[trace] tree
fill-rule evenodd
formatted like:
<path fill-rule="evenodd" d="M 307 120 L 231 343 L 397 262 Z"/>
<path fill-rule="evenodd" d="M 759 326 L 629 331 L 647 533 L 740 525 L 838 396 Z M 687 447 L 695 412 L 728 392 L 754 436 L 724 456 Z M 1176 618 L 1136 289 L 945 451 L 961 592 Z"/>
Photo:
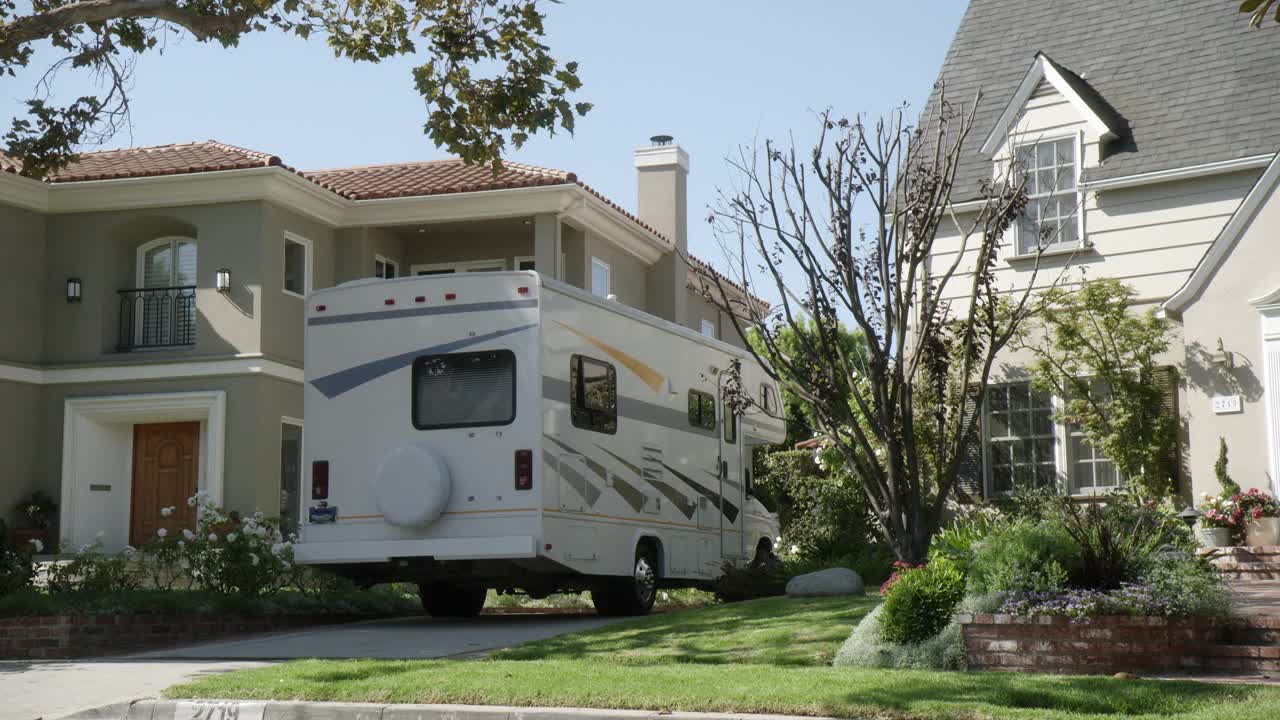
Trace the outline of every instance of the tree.
<path fill-rule="evenodd" d="M 1036 306 L 1032 294 L 1039 258 L 1022 291 L 998 288 L 994 271 L 1003 237 L 1027 204 L 1023 173 L 1006 172 L 982 184 L 979 200 L 962 217 L 952 205 L 952 189 L 978 98 L 966 108 L 950 103 L 939 85 L 929 114 L 909 128 L 902 108 L 874 125 L 821 112 L 817 140 L 807 154 L 767 141 L 759 151 L 746 148 L 731 162 L 736 190 L 725 192 L 709 217 L 741 287 L 758 287 L 755 274 L 782 299 L 769 309 L 732 303 L 732 284 L 717 275 L 704 272 L 710 301 L 730 313 L 741 336 L 754 325 L 758 340 L 751 350 L 776 381 L 813 409 L 815 430 L 837 453 L 858 480 L 877 519 L 878 530 L 900 560 L 922 562 L 954 488 L 957 471 L 977 431 L 981 404 L 995 359 Z M 864 353 L 851 352 L 842 340 L 842 318 L 865 337 Z M 946 227 L 946 255 L 934 251 L 940 229 Z M 856 218 L 866 204 L 866 223 Z"/>
<path fill-rule="evenodd" d="M 31 64 L 38 43 L 46 41 L 63 56 L 50 64 L 27 105 L 27 117 L 14 118 L 4 139 L 9 154 L 22 162 L 22 174 L 39 179 L 71 162 L 78 147 L 105 141 L 129 122 L 129 93 L 136 56 L 160 48 L 171 34 L 186 32 L 198 40 L 232 48 L 247 34 L 275 29 L 304 39 L 321 34 L 336 56 L 369 63 L 422 51 L 424 61 L 412 70 L 412 82 L 429 107 L 424 129 L 432 141 L 469 162 L 499 164 L 508 142 L 518 148 L 532 133 L 574 129 L 574 120 L 591 109 L 589 102 L 570 103 L 569 96 L 581 86 L 575 61 L 559 65 L 542 43 L 543 21 L 535 0 L 66 0 L 37 0 L 21 8 L 12 0 L 0 0 L 0 76 Z M 91 72 L 102 90 L 59 107 L 50 100 L 56 73 L 67 68 Z"/>
<path fill-rule="evenodd" d="M 1126 481 L 1149 496 L 1167 496 L 1176 491 L 1174 460 L 1170 451 L 1176 441 L 1176 419 L 1165 410 L 1162 387 L 1156 380 L 1158 357 L 1169 348 L 1170 321 L 1157 316 L 1154 308 L 1142 313 L 1130 312 L 1136 295 L 1132 288 L 1110 277 L 1085 281 L 1077 288 L 1054 288 L 1046 292 L 1045 304 L 1036 321 L 1026 325 L 1014 345 L 1030 351 L 1036 359 L 1031 366 L 1033 386 L 1064 399 L 1057 420 L 1080 428 L 1091 446 L 1113 462 Z"/>
<path fill-rule="evenodd" d="M 1272 7 L 1276 2 L 1276 0 L 1242 0 L 1237 11 L 1241 13 L 1247 13 L 1251 14 L 1250 25 L 1253 28 L 1260 28 L 1265 20 L 1268 13 Z M 1275 21 L 1280 24 L 1280 7 L 1277 7 L 1275 15 Z"/>

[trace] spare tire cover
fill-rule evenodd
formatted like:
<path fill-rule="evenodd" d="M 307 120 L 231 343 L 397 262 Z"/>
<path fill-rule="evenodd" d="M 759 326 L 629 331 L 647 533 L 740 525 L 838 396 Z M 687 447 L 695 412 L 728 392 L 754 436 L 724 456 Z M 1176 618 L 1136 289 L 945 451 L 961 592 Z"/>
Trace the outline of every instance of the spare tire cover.
<path fill-rule="evenodd" d="M 411 445 L 393 450 L 384 459 L 376 471 L 375 488 L 377 506 L 387 523 L 405 528 L 422 528 L 435 521 L 445 509 L 451 493 L 451 478 L 447 464 L 436 452 L 418 445 Z"/>

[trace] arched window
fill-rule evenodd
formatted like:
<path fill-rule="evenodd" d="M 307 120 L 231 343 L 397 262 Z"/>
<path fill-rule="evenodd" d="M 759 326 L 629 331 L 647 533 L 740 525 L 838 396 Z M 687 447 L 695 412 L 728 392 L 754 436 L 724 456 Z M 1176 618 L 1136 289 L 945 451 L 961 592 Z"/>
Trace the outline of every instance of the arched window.
<path fill-rule="evenodd" d="M 192 345 L 195 340 L 197 256 L 197 245 L 194 239 L 183 237 L 163 237 L 142 244 L 137 251 L 137 289 L 131 293 L 132 315 L 135 327 L 131 335 L 135 347 L 158 347 Z"/>

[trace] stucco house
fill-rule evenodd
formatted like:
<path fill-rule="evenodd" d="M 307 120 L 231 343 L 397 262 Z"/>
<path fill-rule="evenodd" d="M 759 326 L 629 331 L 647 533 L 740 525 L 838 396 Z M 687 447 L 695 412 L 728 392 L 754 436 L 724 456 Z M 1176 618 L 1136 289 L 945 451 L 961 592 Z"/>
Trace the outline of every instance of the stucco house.
<path fill-rule="evenodd" d="M 1218 491 L 1213 469 L 1221 436 L 1229 445 L 1232 474 L 1241 485 L 1277 490 L 1280 460 L 1280 272 L 1273 235 L 1280 226 L 1276 156 L 1280 143 L 1280 85 L 1274 77 L 1280 46 L 1273 29 L 1256 30 L 1228 3 L 1109 3 L 1098 0 L 972 0 L 938 74 L 950 101 L 969 103 L 980 88 L 974 132 L 967 139 L 954 193 L 955 207 L 962 215 L 978 206 L 979 184 L 1013 167 L 1029 174 L 1030 214 L 1009 237 L 997 272 L 1001 287 L 1017 292 L 1032 282 L 1042 229 L 1052 233 L 1038 260 L 1037 288 L 1066 268 L 1066 287 L 1084 277 L 1116 277 L 1137 290 L 1137 312 L 1155 308 L 1173 321 L 1175 332 L 1165 364 L 1172 371 L 1152 380 L 1166 384 L 1167 409 L 1179 416 L 1180 489 L 1185 494 Z M 1122 483 L 1110 461 L 1088 445 L 1079 429 L 1051 420 L 1058 399 L 1032 393 L 1026 380 L 1027 357 L 1011 350 L 1002 357 L 984 407 L 980 444 L 961 482 L 969 493 L 988 496 L 1008 491 L 1015 483 L 1046 484 L 1078 497 L 1104 493 Z M 941 236 L 932 262 L 940 267 L 956 259 L 957 235 L 950 231 Z"/>
<path fill-rule="evenodd" d="M 0 516 L 10 518 L 18 498 L 39 488 L 59 499 L 59 537 L 66 548 L 100 539 L 109 550 L 147 541 L 164 522 L 187 523 L 185 498 L 199 488 L 232 510 L 291 513 L 300 487 L 304 309 L 310 291 L 359 278 L 528 268 L 736 344 L 731 321 L 703 300 L 686 252 L 687 153 L 670 142 L 636 149 L 637 211 L 630 213 L 578 180 L 572 173 L 507 162 L 499 173 L 452 159 L 300 172 L 272 155 L 210 141 L 83 154 L 75 163 L 42 183 L 22 177 L 13 161 L 0 158 L 0 395 Z M 161 520 L 159 508 L 172 505 L 180 509 L 172 520 Z"/>

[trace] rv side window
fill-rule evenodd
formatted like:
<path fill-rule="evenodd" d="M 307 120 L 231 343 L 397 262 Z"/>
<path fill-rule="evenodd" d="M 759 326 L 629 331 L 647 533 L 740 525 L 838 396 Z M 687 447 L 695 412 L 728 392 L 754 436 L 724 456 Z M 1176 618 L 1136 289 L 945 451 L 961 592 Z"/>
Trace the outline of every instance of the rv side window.
<path fill-rule="evenodd" d="M 691 389 L 688 396 L 688 415 L 690 425 L 714 432 L 716 427 L 715 406 L 715 398 L 711 394 Z"/>
<path fill-rule="evenodd" d="M 761 383 L 760 390 L 761 402 L 762 408 L 766 414 L 772 415 L 775 409 L 775 405 L 772 387 L 765 383 Z"/>
<path fill-rule="evenodd" d="M 412 370 L 413 395 L 412 400 L 412 421 L 417 430 L 503 425 L 511 423 L 515 417 L 515 356 L 509 349 L 425 356 L 415 359 Z"/>
<path fill-rule="evenodd" d="M 575 354 L 571 356 L 570 386 L 571 390 L 571 421 L 575 427 L 608 434 L 617 433 L 617 391 L 616 370 L 611 364 Z"/>
<path fill-rule="evenodd" d="M 732 445 L 736 443 L 737 437 L 737 424 L 738 426 L 737 416 L 728 405 L 722 403 L 722 413 L 725 420 L 724 425 L 724 440 L 726 444 Z"/>

